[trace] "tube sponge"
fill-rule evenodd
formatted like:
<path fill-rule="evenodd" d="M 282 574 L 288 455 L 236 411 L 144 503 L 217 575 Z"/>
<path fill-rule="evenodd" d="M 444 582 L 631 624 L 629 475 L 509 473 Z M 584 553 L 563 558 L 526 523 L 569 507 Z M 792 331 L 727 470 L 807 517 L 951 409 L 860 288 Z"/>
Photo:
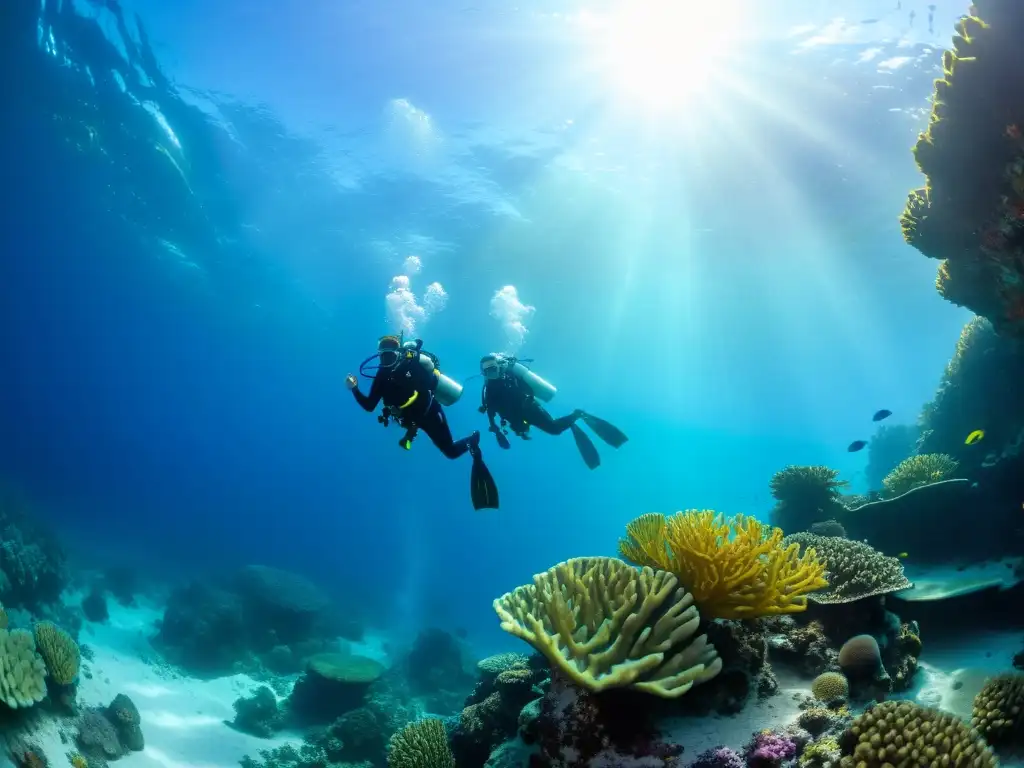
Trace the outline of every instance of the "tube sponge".
<path fill-rule="evenodd" d="M 16 629 L 11 631 L 0 629 L 0 699 L 9 707 L 14 709 L 32 706 L 46 698 L 46 668 L 43 660 L 36 651 L 35 642 L 32 634 L 25 630 Z"/>
<path fill-rule="evenodd" d="M 678 586 L 677 578 L 670 573 L 645 567 L 641 571 L 615 558 L 598 557 L 571 559 L 535 576 L 533 585 L 521 586 L 492 603 L 502 621 L 501 628 L 533 645 L 560 673 L 577 685 L 593 692 L 628 686 L 664 698 L 680 698 L 694 685 L 708 680 L 720 671 L 722 662 L 704 634 L 693 638 L 701 621 L 691 595 Z"/>
<path fill-rule="evenodd" d="M 36 624 L 34 628 L 35 643 L 53 681 L 59 685 L 70 685 L 75 682 L 79 671 L 81 655 L 77 642 L 66 632 L 51 622 L 45 621 Z"/>
<path fill-rule="evenodd" d="M 416 721 L 406 726 L 391 737 L 387 747 L 387 760 L 389 768 L 455 768 L 455 761 L 449 746 L 443 722 L 435 718 Z"/>
<path fill-rule="evenodd" d="M 712 511 L 688 510 L 667 518 L 660 514 L 644 514 L 627 525 L 627 537 L 619 541 L 619 553 L 629 561 L 674 573 L 681 585 L 691 592 L 704 618 L 748 619 L 805 611 L 807 606 L 807 594 L 828 587 L 824 565 L 811 547 L 801 554 L 799 544 L 784 544 L 782 530 L 764 524 L 754 518 L 741 515 L 728 519 Z"/>

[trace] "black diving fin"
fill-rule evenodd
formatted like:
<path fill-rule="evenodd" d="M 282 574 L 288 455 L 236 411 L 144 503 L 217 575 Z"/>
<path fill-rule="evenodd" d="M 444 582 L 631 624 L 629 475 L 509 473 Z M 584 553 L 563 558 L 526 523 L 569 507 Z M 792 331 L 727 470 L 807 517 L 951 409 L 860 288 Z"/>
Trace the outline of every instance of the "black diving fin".
<path fill-rule="evenodd" d="M 598 453 L 593 443 L 587 435 L 575 423 L 570 428 L 581 456 L 589 469 L 595 469 L 600 466 L 601 461 Z"/>
<path fill-rule="evenodd" d="M 613 448 L 618 448 L 628 441 L 628 437 L 620 430 L 609 422 L 592 415 L 584 413 L 581 417 L 582 421 L 601 439 Z"/>
<path fill-rule="evenodd" d="M 476 448 L 472 452 L 471 487 L 471 498 L 475 510 L 499 508 L 499 496 L 496 484 L 489 470 L 483 460 L 480 450 Z"/>

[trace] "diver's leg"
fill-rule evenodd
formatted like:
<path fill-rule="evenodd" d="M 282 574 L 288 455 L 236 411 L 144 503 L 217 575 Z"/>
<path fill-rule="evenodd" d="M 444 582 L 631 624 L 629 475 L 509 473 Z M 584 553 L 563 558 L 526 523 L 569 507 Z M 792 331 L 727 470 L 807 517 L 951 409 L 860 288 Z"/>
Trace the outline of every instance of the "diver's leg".
<path fill-rule="evenodd" d="M 527 422 L 541 431 L 553 435 L 558 435 L 571 428 L 584 413 L 578 410 L 557 419 L 553 418 L 544 407 L 534 401 L 526 410 L 524 415 Z"/>
<path fill-rule="evenodd" d="M 449 426 L 442 406 L 435 400 L 427 410 L 421 419 L 417 420 L 417 426 L 425 432 L 438 449 L 447 457 L 451 459 L 456 459 L 462 456 L 470 449 L 479 445 L 479 432 L 474 431 L 469 437 L 455 441 Z"/>

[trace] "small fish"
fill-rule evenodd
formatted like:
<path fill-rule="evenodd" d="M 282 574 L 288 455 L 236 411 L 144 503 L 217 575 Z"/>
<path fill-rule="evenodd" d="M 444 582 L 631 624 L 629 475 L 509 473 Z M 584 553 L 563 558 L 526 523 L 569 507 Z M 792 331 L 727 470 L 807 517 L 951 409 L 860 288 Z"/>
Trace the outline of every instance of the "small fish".
<path fill-rule="evenodd" d="M 902 552 L 897 555 L 898 558 L 903 559 L 907 558 L 910 554 L 907 552 Z"/>
<path fill-rule="evenodd" d="M 867 441 L 861 440 L 857 440 L 848 445 L 848 452 L 857 452 L 863 449 L 867 446 Z"/>
<path fill-rule="evenodd" d="M 882 409 L 873 414 L 872 421 L 876 422 L 881 421 L 892 415 L 891 411 L 886 409 Z"/>
<path fill-rule="evenodd" d="M 972 445 L 980 441 L 984 438 L 985 434 L 984 430 L 973 430 L 967 437 L 965 441 L 965 445 Z"/>

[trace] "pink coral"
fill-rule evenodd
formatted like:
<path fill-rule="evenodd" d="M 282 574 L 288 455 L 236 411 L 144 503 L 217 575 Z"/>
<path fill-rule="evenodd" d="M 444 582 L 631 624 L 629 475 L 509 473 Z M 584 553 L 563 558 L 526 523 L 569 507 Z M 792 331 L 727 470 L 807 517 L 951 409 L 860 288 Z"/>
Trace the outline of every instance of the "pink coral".
<path fill-rule="evenodd" d="M 747 764 L 749 768 L 776 768 L 781 765 L 783 761 L 794 756 L 796 752 L 796 746 L 793 740 L 784 735 L 768 730 L 756 733 L 746 749 Z"/>

